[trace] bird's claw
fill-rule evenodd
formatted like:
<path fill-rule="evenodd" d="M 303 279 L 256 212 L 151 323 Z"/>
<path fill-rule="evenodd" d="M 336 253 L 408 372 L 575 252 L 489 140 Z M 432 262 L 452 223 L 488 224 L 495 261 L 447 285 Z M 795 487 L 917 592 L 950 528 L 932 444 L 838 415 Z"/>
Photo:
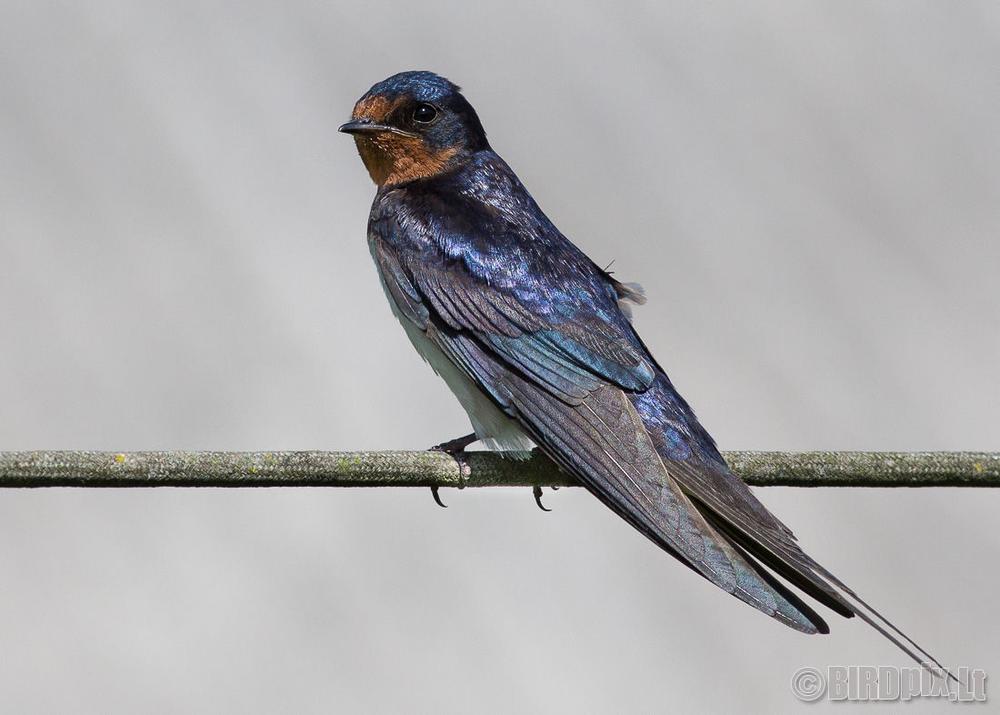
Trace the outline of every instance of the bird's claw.
<path fill-rule="evenodd" d="M 537 485 L 533 487 L 533 495 L 537 505 L 542 511 L 547 512 L 553 511 L 549 508 L 546 508 L 541 501 L 542 497 L 542 488 Z"/>
<path fill-rule="evenodd" d="M 463 476 L 468 476 L 471 472 L 471 468 L 464 456 L 465 448 L 477 440 L 475 433 L 470 434 L 441 443 L 430 448 L 429 451 L 436 451 L 445 453 L 452 457 L 458 465 L 460 472 Z M 439 487 L 436 485 L 431 487 L 432 495 L 436 504 L 444 508 L 448 508 L 442 501 L 439 494 Z"/>
<path fill-rule="evenodd" d="M 443 508 L 449 508 L 443 502 L 440 497 L 439 492 L 439 486 L 435 485 L 431 487 L 432 495 L 437 505 Z"/>

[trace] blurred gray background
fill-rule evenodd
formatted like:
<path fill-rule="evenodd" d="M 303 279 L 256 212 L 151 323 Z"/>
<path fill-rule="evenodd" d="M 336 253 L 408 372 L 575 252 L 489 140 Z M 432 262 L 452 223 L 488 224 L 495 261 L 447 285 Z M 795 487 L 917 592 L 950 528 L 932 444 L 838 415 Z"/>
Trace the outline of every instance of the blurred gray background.
<path fill-rule="evenodd" d="M 556 223 L 597 261 L 646 286 L 650 301 L 637 312 L 638 328 L 724 449 L 1000 450 L 1000 243 L 1000 6 L 991 2 L 526 3 L 242 2 L 4 2 L 0 24 L 0 449 L 418 449 L 468 431 L 464 412 L 412 350 L 384 302 L 363 237 L 373 189 L 350 140 L 335 131 L 370 84 L 403 69 L 433 69 L 462 84 L 501 152 Z M 538 512 L 528 490 L 445 492 L 448 511 L 435 507 L 427 490 L 8 490 L 0 495 L 0 711 L 11 713 L 542 712 L 795 711 L 788 680 L 798 666 L 909 663 L 863 623 L 831 617 L 832 636 L 809 638 L 782 627 L 687 572 L 578 489 L 548 495 L 551 515 Z M 771 489 L 759 492 L 812 553 L 947 663 L 1000 671 L 997 618 L 1000 493 L 956 490 Z M 910 707 L 926 713 L 943 705 L 924 701 Z"/>

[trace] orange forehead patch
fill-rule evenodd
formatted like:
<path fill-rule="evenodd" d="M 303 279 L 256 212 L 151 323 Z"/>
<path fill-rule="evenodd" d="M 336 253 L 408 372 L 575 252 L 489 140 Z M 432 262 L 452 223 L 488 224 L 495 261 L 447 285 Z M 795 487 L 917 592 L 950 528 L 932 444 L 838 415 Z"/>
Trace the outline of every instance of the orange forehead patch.
<path fill-rule="evenodd" d="M 398 98 L 395 102 L 390 102 L 386 97 L 379 95 L 364 98 L 357 103 L 352 114 L 352 120 L 368 120 L 377 123 L 383 122 L 386 118 L 405 98 Z"/>

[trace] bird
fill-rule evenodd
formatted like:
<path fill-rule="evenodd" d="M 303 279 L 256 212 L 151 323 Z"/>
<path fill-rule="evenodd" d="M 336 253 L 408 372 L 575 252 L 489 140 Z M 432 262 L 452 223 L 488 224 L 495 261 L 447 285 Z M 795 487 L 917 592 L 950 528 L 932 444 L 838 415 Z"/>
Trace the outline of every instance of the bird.
<path fill-rule="evenodd" d="M 419 354 L 447 384 L 470 417 L 474 433 L 437 446 L 458 458 L 474 440 L 508 455 L 538 448 L 622 519 L 701 577 L 788 627 L 807 634 L 829 634 L 829 626 L 799 592 L 846 618 L 859 617 L 923 667 L 953 677 L 938 661 L 805 552 L 790 529 L 771 513 L 729 468 L 716 445 L 634 328 L 630 306 L 646 301 L 639 285 L 619 281 L 566 238 L 545 214 L 508 164 L 492 149 L 478 114 L 454 82 L 429 71 L 406 71 L 376 83 L 355 104 L 350 120 L 338 129 L 354 137 L 359 156 L 377 188 L 368 221 L 368 245 L 389 306 Z"/>

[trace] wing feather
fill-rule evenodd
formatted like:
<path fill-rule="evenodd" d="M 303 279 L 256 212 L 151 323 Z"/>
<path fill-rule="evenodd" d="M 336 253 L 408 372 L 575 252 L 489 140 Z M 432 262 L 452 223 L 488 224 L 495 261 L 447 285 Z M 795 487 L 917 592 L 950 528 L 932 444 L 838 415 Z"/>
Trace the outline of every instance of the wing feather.
<path fill-rule="evenodd" d="M 761 577 L 754 565 L 713 528 L 670 476 L 632 403 L 618 386 L 602 384 L 575 405 L 558 398 L 531 377 L 520 372 L 472 336 L 443 327 L 429 329 L 428 336 L 477 381 L 506 412 L 520 420 L 530 434 L 556 462 L 575 476 L 619 515 L 715 585 L 794 628 L 809 633 L 825 631 L 827 625 L 813 612 L 800 610 L 788 594 Z"/>

